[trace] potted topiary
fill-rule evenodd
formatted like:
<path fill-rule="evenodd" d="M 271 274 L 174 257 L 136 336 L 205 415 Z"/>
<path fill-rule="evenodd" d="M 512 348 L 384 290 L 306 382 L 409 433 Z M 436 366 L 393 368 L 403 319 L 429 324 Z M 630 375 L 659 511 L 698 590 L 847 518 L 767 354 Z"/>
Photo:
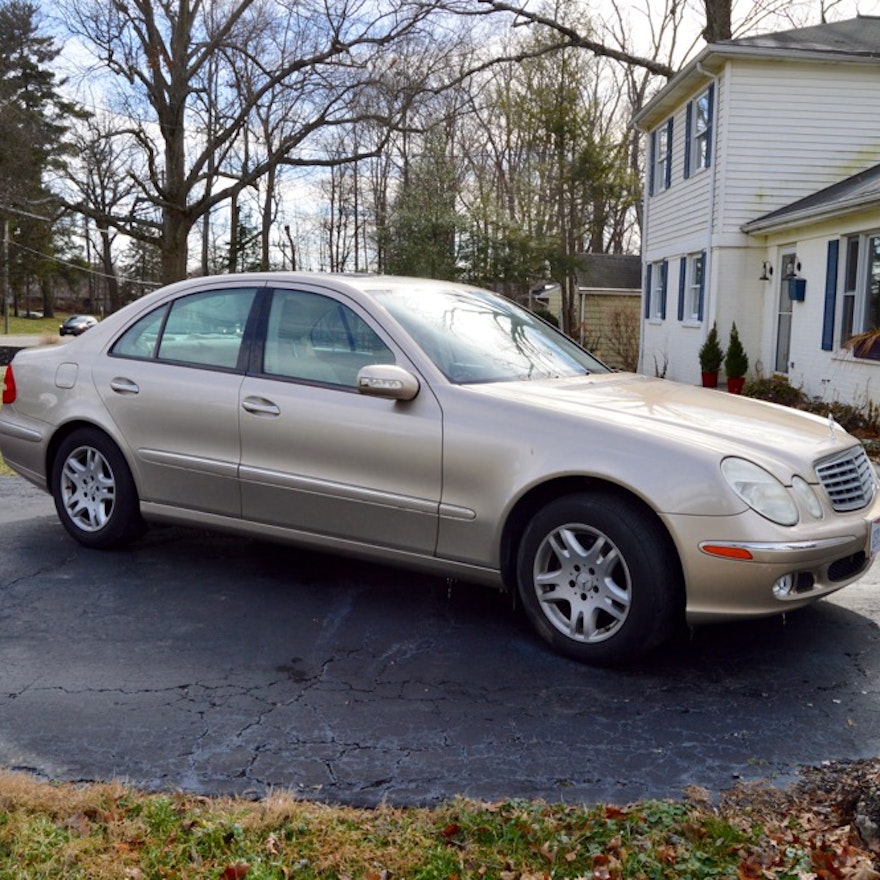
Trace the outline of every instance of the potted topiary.
<path fill-rule="evenodd" d="M 748 357 L 742 345 L 735 322 L 731 326 L 729 343 L 724 360 L 728 391 L 739 395 L 742 391 L 749 362 Z"/>
<path fill-rule="evenodd" d="M 719 369 L 724 358 L 724 354 L 719 341 L 716 324 L 714 323 L 699 351 L 699 358 L 701 369 L 703 386 L 713 388 L 717 387 Z"/>

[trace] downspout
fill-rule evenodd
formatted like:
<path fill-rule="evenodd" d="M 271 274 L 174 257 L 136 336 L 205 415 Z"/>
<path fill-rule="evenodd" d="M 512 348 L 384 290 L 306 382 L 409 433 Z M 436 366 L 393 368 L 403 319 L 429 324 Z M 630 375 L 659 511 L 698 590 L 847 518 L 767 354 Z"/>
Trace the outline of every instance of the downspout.
<path fill-rule="evenodd" d="M 711 282 L 713 263 L 712 253 L 715 212 L 717 195 L 716 191 L 717 177 L 721 170 L 716 160 L 720 153 L 718 146 L 719 140 L 718 136 L 720 113 L 720 101 L 722 93 L 717 75 L 712 74 L 703 67 L 702 62 L 698 61 L 696 65 L 697 71 L 713 83 L 716 106 L 713 110 L 714 114 L 712 135 L 711 174 L 709 196 L 709 221 L 707 225 L 706 258 L 704 285 L 703 319 L 702 338 L 704 342 L 710 326 L 710 298 L 714 307 L 713 286 Z M 712 322 L 717 317 L 712 311 Z"/>
<path fill-rule="evenodd" d="M 640 339 L 639 344 L 639 363 L 637 369 L 645 375 L 645 350 L 647 321 L 645 317 L 645 287 L 647 274 L 645 261 L 646 249 L 646 243 L 643 235 L 640 248 L 642 257 L 641 264 L 641 292 L 639 312 Z M 642 228 L 646 231 L 649 227 L 649 188 L 648 184 L 650 171 L 647 161 L 643 190 L 643 215 Z"/>

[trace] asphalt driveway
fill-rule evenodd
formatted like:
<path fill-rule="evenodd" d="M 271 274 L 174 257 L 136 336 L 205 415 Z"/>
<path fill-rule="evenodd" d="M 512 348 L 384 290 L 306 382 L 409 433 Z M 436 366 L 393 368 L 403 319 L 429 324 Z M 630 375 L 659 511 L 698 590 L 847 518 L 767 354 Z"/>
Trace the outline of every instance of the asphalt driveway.
<path fill-rule="evenodd" d="M 279 786 L 319 800 L 359 804 L 428 804 L 460 795 L 478 798 L 537 797 L 551 800 L 624 802 L 645 797 L 679 797 L 690 783 L 720 791 L 745 778 L 789 779 L 803 765 L 880 755 L 880 570 L 830 600 L 782 619 L 706 628 L 626 670 L 594 670 L 553 655 L 500 595 L 484 589 L 256 542 L 175 528 L 156 529 L 126 552 L 87 551 L 68 538 L 55 518 L 51 500 L 15 476 L 0 479 L 0 765 L 62 780 L 124 779 L 139 786 L 259 796 Z"/>

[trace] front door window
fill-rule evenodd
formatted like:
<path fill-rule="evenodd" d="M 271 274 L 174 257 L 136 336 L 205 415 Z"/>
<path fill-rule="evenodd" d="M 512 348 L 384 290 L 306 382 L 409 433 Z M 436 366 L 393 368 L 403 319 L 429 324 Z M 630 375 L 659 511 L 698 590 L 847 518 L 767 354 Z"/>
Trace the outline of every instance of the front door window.
<path fill-rule="evenodd" d="M 778 291 L 777 326 L 775 360 L 774 368 L 777 373 L 787 374 L 789 369 L 792 313 L 792 301 L 789 295 L 789 282 L 786 272 L 781 273 Z M 782 256 L 781 266 L 785 267 L 793 264 L 797 256 L 793 253 L 787 253 Z"/>

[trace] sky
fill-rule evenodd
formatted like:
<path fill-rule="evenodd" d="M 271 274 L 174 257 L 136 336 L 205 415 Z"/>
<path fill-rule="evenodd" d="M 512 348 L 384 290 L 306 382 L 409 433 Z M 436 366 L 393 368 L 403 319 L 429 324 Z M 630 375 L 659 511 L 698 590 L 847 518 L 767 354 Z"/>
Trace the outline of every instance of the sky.
<path fill-rule="evenodd" d="M 826 21 L 836 21 L 862 15 L 880 15 L 880 0 L 733 0 L 733 17 L 734 37 L 780 30 L 821 23 L 824 8 Z M 627 34 L 635 50 L 642 54 L 651 54 L 652 38 L 669 0 L 585 0 L 586 6 L 600 19 L 613 24 L 618 18 L 618 10 L 626 25 Z M 705 12 L 702 0 L 686 0 L 678 5 L 683 9 L 678 42 L 673 58 L 674 66 L 679 67 L 701 50 L 705 44 L 700 35 L 705 23 Z"/>

